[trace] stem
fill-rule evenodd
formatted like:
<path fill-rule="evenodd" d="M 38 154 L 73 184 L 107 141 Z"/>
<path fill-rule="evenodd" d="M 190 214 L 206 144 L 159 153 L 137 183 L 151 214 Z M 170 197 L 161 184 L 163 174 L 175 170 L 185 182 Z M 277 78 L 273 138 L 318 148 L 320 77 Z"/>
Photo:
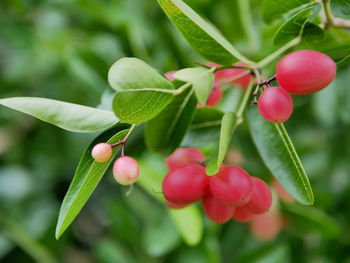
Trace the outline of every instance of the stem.
<path fill-rule="evenodd" d="M 344 19 L 338 18 L 333 18 L 332 25 L 335 27 L 339 28 L 350 29 L 350 21 Z"/>
<path fill-rule="evenodd" d="M 331 4 L 330 0 L 322 0 L 323 8 L 325 15 L 326 19 L 325 24 L 325 28 L 327 28 L 330 26 L 341 28 L 350 29 L 350 21 L 340 18 L 335 18 L 331 10 Z"/>
<path fill-rule="evenodd" d="M 221 85 L 229 83 L 239 79 L 250 74 L 251 74 L 251 70 L 246 70 L 248 71 L 243 72 L 232 77 L 227 79 L 223 79 L 222 81 L 218 82 L 218 85 Z"/>
<path fill-rule="evenodd" d="M 300 43 L 301 39 L 301 37 L 300 36 L 295 38 L 283 46 L 282 47 L 259 62 L 257 64 L 257 68 L 261 68 L 265 66 L 271 62 L 279 56 L 290 48 Z"/>
<path fill-rule="evenodd" d="M 227 66 L 222 66 L 216 67 L 216 70 L 215 68 L 214 72 L 226 69 L 253 69 L 253 67 L 245 66 L 229 65 Z M 212 67 L 205 64 L 199 63 L 195 63 L 195 64 L 200 66 L 203 67 L 210 69 Z"/>
<path fill-rule="evenodd" d="M 330 1 L 328 0 L 322 0 L 324 12 L 326 17 L 326 26 L 329 25 L 333 25 L 333 18 L 334 18 L 331 10 Z"/>
<path fill-rule="evenodd" d="M 253 104 L 257 103 L 257 96 L 260 86 L 261 80 L 261 76 L 259 70 L 254 70 L 254 74 L 256 79 L 257 85 L 253 93 Z"/>
<path fill-rule="evenodd" d="M 134 188 L 134 184 L 131 184 L 127 192 L 126 191 L 126 196 L 129 196 L 132 192 Z"/>
<path fill-rule="evenodd" d="M 275 80 L 276 80 L 276 75 L 273 76 L 265 81 L 258 83 L 260 85 L 258 86 L 262 86 L 267 85 L 265 86 L 270 86 L 270 83 Z"/>
<path fill-rule="evenodd" d="M 133 131 L 138 125 L 137 124 L 133 124 L 130 128 L 128 132 L 122 141 L 118 142 L 109 146 L 113 147 L 112 148 L 122 145 L 122 151 L 121 155 L 124 156 L 125 146 L 126 143 L 129 137 Z"/>
<path fill-rule="evenodd" d="M 242 119 L 242 117 L 247 105 L 248 105 L 249 98 L 250 98 L 253 87 L 253 80 L 251 80 L 250 85 L 249 83 L 248 87 L 245 92 L 239 105 L 236 113 L 237 119 Z"/>

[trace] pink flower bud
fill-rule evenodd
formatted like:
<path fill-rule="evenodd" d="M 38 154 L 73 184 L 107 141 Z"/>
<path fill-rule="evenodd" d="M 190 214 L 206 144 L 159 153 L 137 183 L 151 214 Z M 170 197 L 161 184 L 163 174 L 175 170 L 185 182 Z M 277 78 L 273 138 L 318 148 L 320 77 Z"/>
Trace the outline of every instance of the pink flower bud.
<path fill-rule="evenodd" d="M 91 155 L 96 162 L 105 162 L 111 158 L 112 154 L 112 148 L 109 144 L 105 143 L 99 143 L 93 147 Z"/>
<path fill-rule="evenodd" d="M 133 158 L 126 156 L 122 156 L 115 161 L 113 167 L 113 173 L 115 180 L 119 183 L 123 185 L 130 185 L 134 183 L 137 179 L 139 175 L 139 168 L 138 164 Z"/>

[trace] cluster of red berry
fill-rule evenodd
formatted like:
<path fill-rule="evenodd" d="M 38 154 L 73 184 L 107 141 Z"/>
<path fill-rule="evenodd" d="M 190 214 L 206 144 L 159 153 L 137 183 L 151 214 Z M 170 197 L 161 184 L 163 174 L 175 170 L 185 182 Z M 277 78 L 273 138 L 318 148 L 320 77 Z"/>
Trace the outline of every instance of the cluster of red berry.
<path fill-rule="evenodd" d="M 258 108 L 261 115 L 269 122 L 278 123 L 288 120 L 292 113 L 293 109 L 293 100 L 289 93 L 300 95 L 304 95 L 313 93 L 323 89 L 331 83 L 335 77 L 336 73 L 336 64 L 331 58 L 324 54 L 313 50 L 300 50 L 291 53 L 282 58 L 277 64 L 275 77 L 280 86 L 281 87 L 270 87 L 268 82 L 265 83 L 268 88 L 263 91 L 260 96 L 258 102 Z"/>
<path fill-rule="evenodd" d="M 284 122 L 289 119 L 293 111 L 293 99 L 289 93 L 300 95 L 304 95 L 316 92 L 328 86 L 334 80 L 336 73 L 336 65 L 332 59 L 323 53 L 311 50 L 300 50 L 291 53 L 282 58 L 277 65 L 276 70 L 276 76 L 260 84 L 264 87 L 267 87 L 261 94 L 257 103 L 260 114 L 269 122 L 278 123 Z M 215 77 L 214 86 L 205 106 L 210 107 L 215 107 L 221 100 L 223 95 L 222 84 L 224 83 L 240 87 L 246 90 L 252 78 L 252 74 L 247 74 L 251 71 L 245 67 L 248 65 L 242 62 L 239 62 L 232 65 L 244 68 L 233 68 L 218 70 L 214 73 Z M 170 81 L 174 80 L 174 76 L 175 70 L 165 74 Z M 280 87 L 271 87 L 270 83 L 276 79 Z M 207 66 L 213 66 L 219 68 L 222 66 L 208 61 Z M 238 77 L 242 74 L 245 76 Z"/>
<path fill-rule="evenodd" d="M 163 180 L 162 188 L 166 203 L 171 207 L 176 209 L 183 208 L 192 203 L 197 201 L 202 200 L 203 209 L 207 216 L 214 222 L 221 224 L 233 219 L 239 222 L 248 222 L 254 215 L 266 213 L 270 209 L 272 202 L 272 195 L 268 186 L 265 182 L 258 178 L 250 176 L 246 171 L 241 168 L 236 166 L 222 165 L 218 173 L 212 176 L 207 176 L 205 172 L 205 168 L 202 164 L 205 158 L 202 152 L 194 148 L 180 148 L 166 159 L 166 163 L 170 170 Z"/>

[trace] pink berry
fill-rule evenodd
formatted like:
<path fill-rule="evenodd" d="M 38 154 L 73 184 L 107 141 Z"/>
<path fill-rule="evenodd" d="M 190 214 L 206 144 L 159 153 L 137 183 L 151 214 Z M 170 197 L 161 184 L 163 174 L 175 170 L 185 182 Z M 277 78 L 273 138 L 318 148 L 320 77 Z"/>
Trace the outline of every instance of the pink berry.
<path fill-rule="evenodd" d="M 220 87 L 214 87 L 211 92 L 205 106 L 208 107 L 214 107 L 220 103 L 222 98 L 223 93 Z M 204 106 L 200 103 L 198 103 L 198 107 L 202 107 Z"/>
<path fill-rule="evenodd" d="M 219 83 L 225 80 L 231 79 L 233 77 L 241 74 L 250 70 L 237 68 L 233 68 L 231 69 L 226 69 L 215 72 L 215 79 L 216 83 Z M 244 88 L 248 87 L 249 84 L 253 76 L 249 74 L 236 80 L 231 82 L 230 84 L 233 85 L 238 85 Z M 236 66 L 246 66 L 247 64 L 243 62 L 238 62 L 232 65 Z"/>
<path fill-rule="evenodd" d="M 190 204 L 185 203 L 183 204 L 172 203 L 174 202 L 169 201 L 166 199 L 165 198 L 165 202 L 167 205 L 168 206 L 173 209 L 181 209 L 186 207 Z"/>
<path fill-rule="evenodd" d="M 113 173 L 115 180 L 119 183 L 123 185 L 130 185 L 134 183 L 137 179 L 139 175 L 139 166 L 137 162 L 133 158 L 126 156 L 122 156 L 117 159 L 114 163 L 113 168 Z"/>
<path fill-rule="evenodd" d="M 172 81 L 176 78 L 174 78 L 174 73 L 175 75 L 176 71 L 172 71 L 165 73 L 165 77 L 170 81 Z"/>
<path fill-rule="evenodd" d="M 178 148 L 175 152 L 165 159 L 165 162 L 169 169 L 173 169 L 188 163 L 197 163 L 201 162 L 205 160 L 205 157 L 203 153 L 199 150 L 195 148 Z"/>
<path fill-rule="evenodd" d="M 205 172 L 205 168 L 199 164 L 193 163 L 189 163 L 173 169 L 166 175 L 164 179 L 162 184 L 162 188 L 165 198 L 169 201 L 173 203 L 180 204 L 186 204 L 194 202 L 201 199 L 204 195 L 208 187 L 208 177 Z"/>
<path fill-rule="evenodd" d="M 277 87 L 271 87 L 264 90 L 260 96 L 258 102 L 258 109 L 263 118 L 270 122 L 276 123 L 280 123 L 288 120 L 292 113 L 293 109 L 293 102 L 292 98 L 287 91 L 281 88 Z"/>
<path fill-rule="evenodd" d="M 236 166 L 232 166 L 222 165 L 218 173 L 210 177 L 210 189 L 212 193 L 216 198 L 224 203 L 224 204 L 238 207 L 244 205 L 249 202 L 252 196 L 253 192 L 253 185 L 249 175 L 245 170 L 241 168 Z"/>
<path fill-rule="evenodd" d="M 93 147 L 91 155 L 96 162 L 105 162 L 111 158 L 112 154 L 112 146 L 106 143 L 99 143 Z"/>
<path fill-rule="evenodd" d="M 203 198 L 202 203 L 205 212 L 208 217 L 214 222 L 218 224 L 222 224 L 228 221 L 232 218 L 235 208 L 231 206 L 227 206 L 218 200 L 208 191 Z"/>
<path fill-rule="evenodd" d="M 220 87 L 214 87 L 207 101 L 206 106 L 209 107 L 214 107 L 218 104 L 219 104 L 222 98 L 223 93 Z"/>
<path fill-rule="evenodd" d="M 246 204 L 244 208 L 248 211 L 254 214 L 259 214 L 266 213 L 270 208 L 272 204 L 272 196 L 271 191 L 269 187 L 264 181 L 260 179 L 255 177 L 251 177 L 251 179 L 253 183 L 253 194 L 251 200 Z"/>
<path fill-rule="evenodd" d="M 233 215 L 233 219 L 238 222 L 244 223 L 245 222 L 249 222 L 252 218 L 255 215 L 246 210 L 244 206 L 242 207 L 237 207 Z"/>
<path fill-rule="evenodd" d="M 278 63 L 276 69 L 276 79 L 281 87 L 291 93 L 302 95 L 316 92 L 328 86 L 333 80 L 336 74 L 336 64 L 331 58 L 324 54 L 313 50 L 300 50 L 291 53 L 283 57 Z"/>
<path fill-rule="evenodd" d="M 283 227 L 283 221 L 281 215 L 277 213 L 264 213 L 266 214 L 256 215 L 251 219 L 250 224 L 250 229 L 252 233 L 258 240 L 265 241 L 269 241 L 274 239 L 279 233 Z"/>

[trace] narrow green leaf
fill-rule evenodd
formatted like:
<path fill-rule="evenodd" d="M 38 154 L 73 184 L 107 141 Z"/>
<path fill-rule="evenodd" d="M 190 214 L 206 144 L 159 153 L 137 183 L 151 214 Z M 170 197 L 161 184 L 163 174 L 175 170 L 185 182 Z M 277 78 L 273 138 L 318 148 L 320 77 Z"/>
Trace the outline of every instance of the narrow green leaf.
<path fill-rule="evenodd" d="M 221 111 L 214 108 L 208 108 L 204 107 L 202 108 L 197 108 L 194 115 L 193 120 L 185 137 L 182 143 L 182 146 L 187 147 L 200 147 L 206 145 L 211 142 L 219 140 L 220 134 L 220 129 L 222 120 L 224 113 Z"/>
<path fill-rule="evenodd" d="M 322 28 L 315 24 L 310 22 L 307 22 L 304 27 L 302 37 L 303 40 L 314 43 L 320 42 L 326 38 L 326 33 Z"/>
<path fill-rule="evenodd" d="M 250 61 L 239 53 L 218 31 L 218 30 L 208 23 L 202 18 L 184 2 L 181 0 L 158 0 L 159 4 L 167 15 L 193 48 L 195 50 L 204 57 L 209 60 L 221 64 L 226 65 L 231 64 L 239 60 L 250 63 Z"/>
<path fill-rule="evenodd" d="M 184 240 L 187 245 L 194 246 L 199 244 L 202 238 L 203 232 L 202 219 L 200 210 L 194 205 L 191 205 L 187 207 L 182 209 L 170 209 L 169 211 L 170 215 L 174 222 L 180 234 Z"/>
<path fill-rule="evenodd" d="M 339 15 L 350 16 L 350 2 L 347 0 L 332 0 L 331 3 L 332 10 L 333 10 L 336 15 Z"/>
<path fill-rule="evenodd" d="M 94 190 L 109 166 L 117 152 L 117 147 L 113 149 L 113 154 L 109 161 L 102 163 L 95 162 L 91 156 L 91 150 L 97 143 L 106 141 L 110 144 L 116 143 L 124 139 L 128 131 L 126 125 L 120 125 L 107 131 L 98 136 L 88 147 L 83 154 L 75 173 L 74 177 L 62 203 L 56 228 L 56 238 L 59 238 L 69 226 L 78 214 Z"/>
<path fill-rule="evenodd" d="M 305 25 L 311 17 L 312 15 L 312 10 L 318 5 L 313 5 L 299 12 L 289 19 L 279 28 L 274 37 L 274 43 L 277 44 L 284 44 L 292 40 L 296 37 L 301 35 L 303 31 Z"/>
<path fill-rule="evenodd" d="M 32 116 L 66 130 L 76 132 L 94 132 L 106 129 L 112 126 L 118 122 L 118 120 L 112 112 L 107 111 L 85 106 L 44 98 L 28 97 L 15 97 L 13 98 L 0 99 L 0 104 L 10 108 Z"/>
<path fill-rule="evenodd" d="M 286 204 L 282 207 L 284 212 L 288 217 L 288 219 L 292 221 L 294 227 L 298 228 L 301 232 L 310 231 L 315 231 L 319 233 L 323 236 L 330 238 L 335 237 L 340 233 L 341 228 L 338 222 L 332 217 L 321 210 L 313 207 L 307 207 L 301 206 L 297 204 Z"/>
<path fill-rule="evenodd" d="M 237 120 L 236 113 L 234 112 L 226 112 L 222 119 L 220 134 L 220 138 L 217 152 L 217 156 L 215 152 L 215 154 L 209 161 L 206 171 L 208 175 L 212 175 L 218 172 L 220 166 L 224 160 L 226 154 L 229 148 L 231 140 L 232 135 L 234 131 L 237 126 Z"/>
<path fill-rule="evenodd" d="M 175 91 L 173 84 L 144 62 L 135 58 L 122 58 L 113 64 L 108 73 L 108 80 L 111 87 L 117 91 L 113 100 L 112 107 L 114 112 L 119 119 L 125 122 L 135 124 L 145 122 L 153 118 L 163 110 L 173 99 Z"/>
<path fill-rule="evenodd" d="M 175 78 L 182 81 L 186 82 L 191 83 L 194 90 L 197 98 L 199 102 L 203 105 L 205 105 L 212 90 L 214 85 L 214 77 L 213 70 L 216 68 L 209 69 L 209 70 L 204 68 L 198 67 L 194 67 L 196 68 L 188 68 L 177 71 L 174 75 Z"/>
<path fill-rule="evenodd" d="M 151 257 L 160 257 L 165 255 L 172 251 L 175 247 L 179 245 L 180 241 L 180 236 L 178 232 L 171 219 L 165 216 L 166 217 L 158 217 L 158 220 L 149 224 L 145 227 L 145 231 L 142 236 L 142 244 L 144 248 Z"/>
<path fill-rule="evenodd" d="M 341 68 L 344 67 L 348 66 L 350 63 L 350 53 L 349 55 L 345 57 L 337 62 L 337 67 Z"/>
<path fill-rule="evenodd" d="M 262 16 L 264 20 L 265 21 L 269 23 L 275 20 L 280 18 L 285 14 L 289 12 L 291 12 L 299 8 L 306 7 L 313 1 L 309 0 L 287 0 L 289 1 L 281 0 L 266 0 L 263 2 L 262 9 Z"/>
<path fill-rule="evenodd" d="M 250 107 L 247 114 L 248 121 L 252 138 L 263 160 L 273 175 L 279 182 L 286 191 L 302 204 L 308 205 L 312 205 L 314 201 L 313 193 L 307 176 L 301 162 L 289 137 L 283 125 L 284 124 L 273 124 L 264 120 L 259 113 L 256 107 Z"/>
<path fill-rule="evenodd" d="M 145 131 L 145 139 L 147 147 L 151 150 L 160 153 L 164 155 L 168 155 L 176 149 L 181 143 L 192 120 L 196 108 L 197 102 L 192 89 L 188 89 L 176 96 L 174 100 L 157 116 L 146 124 Z"/>

